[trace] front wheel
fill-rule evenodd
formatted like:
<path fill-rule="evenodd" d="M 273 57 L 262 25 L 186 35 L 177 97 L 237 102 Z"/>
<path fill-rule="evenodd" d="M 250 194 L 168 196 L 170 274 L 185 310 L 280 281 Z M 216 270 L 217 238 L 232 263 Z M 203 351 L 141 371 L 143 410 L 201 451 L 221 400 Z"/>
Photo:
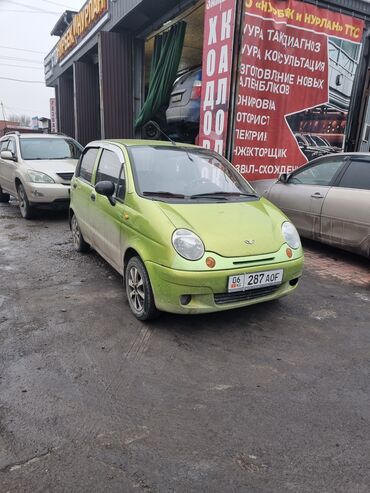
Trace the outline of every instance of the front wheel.
<path fill-rule="evenodd" d="M 19 206 L 22 217 L 26 219 L 30 219 L 32 218 L 34 214 L 34 210 L 32 206 L 30 204 L 25 190 L 23 185 L 20 182 L 17 187 Z"/>
<path fill-rule="evenodd" d="M 150 280 L 144 265 L 139 257 L 135 256 L 130 259 L 125 270 L 125 284 L 128 301 L 131 310 L 137 319 L 142 320 L 140 321 L 150 320 L 157 317 L 159 313 L 155 305 L 154 298 L 150 282 Z"/>
<path fill-rule="evenodd" d="M 86 252 L 90 249 L 90 245 L 84 240 L 83 236 L 79 227 L 77 219 L 75 214 L 74 213 L 71 219 L 71 228 L 73 244 L 76 251 L 81 252 L 81 253 Z"/>

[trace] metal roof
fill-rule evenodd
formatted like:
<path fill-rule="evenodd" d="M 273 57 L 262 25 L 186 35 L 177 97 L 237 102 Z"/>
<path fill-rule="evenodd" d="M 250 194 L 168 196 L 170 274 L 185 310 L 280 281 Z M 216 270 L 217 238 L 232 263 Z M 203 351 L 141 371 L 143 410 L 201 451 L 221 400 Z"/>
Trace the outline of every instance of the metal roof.
<path fill-rule="evenodd" d="M 50 33 L 51 35 L 60 36 L 64 33 L 72 21 L 73 17 L 77 12 L 75 11 L 70 10 L 66 10 L 61 16 Z"/>
<path fill-rule="evenodd" d="M 323 8 L 331 8 L 337 11 L 342 10 L 346 14 L 364 18 L 370 20 L 370 0 L 309 0 L 304 0 L 308 3 L 314 4 L 319 6 Z"/>

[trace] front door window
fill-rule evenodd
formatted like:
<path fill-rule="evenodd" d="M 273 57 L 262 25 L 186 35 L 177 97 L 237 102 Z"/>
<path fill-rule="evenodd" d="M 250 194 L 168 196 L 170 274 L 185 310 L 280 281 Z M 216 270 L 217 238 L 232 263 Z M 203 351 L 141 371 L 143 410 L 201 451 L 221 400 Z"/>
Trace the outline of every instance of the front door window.
<path fill-rule="evenodd" d="M 344 162 L 342 159 L 334 158 L 335 159 L 322 161 L 311 166 L 309 166 L 302 170 L 294 173 L 289 180 L 290 185 L 291 184 L 318 185 L 321 186 L 329 186 L 337 173 L 342 166 Z"/>

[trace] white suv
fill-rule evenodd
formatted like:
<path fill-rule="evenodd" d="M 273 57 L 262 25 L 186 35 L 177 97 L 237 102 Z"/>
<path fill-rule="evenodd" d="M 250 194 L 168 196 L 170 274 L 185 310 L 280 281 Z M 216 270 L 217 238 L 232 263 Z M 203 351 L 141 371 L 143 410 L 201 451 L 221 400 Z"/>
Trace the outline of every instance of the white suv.
<path fill-rule="evenodd" d="M 31 218 L 35 208 L 41 206 L 61 208 L 68 207 L 70 183 L 80 155 L 83 149 L 81 145 L 72 138 L 58 134 L 45 134 L 10 132 L 0 139 L 0 202 L 8 202 L 11 195 L 18 198 L 20 210 L 23 217 L 27 219 Z"/>

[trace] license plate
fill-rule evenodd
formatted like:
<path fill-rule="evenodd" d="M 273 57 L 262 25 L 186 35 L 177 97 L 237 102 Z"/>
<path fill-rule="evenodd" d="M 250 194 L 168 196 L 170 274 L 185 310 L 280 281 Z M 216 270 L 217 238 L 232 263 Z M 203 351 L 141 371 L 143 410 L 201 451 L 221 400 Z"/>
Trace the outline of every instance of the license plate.
<path fill-rule="evenodd" d="M 171 102 L 177 102 L 181 101 L 182 97 L 182 94 L 180 93 L 178 94 L 176 94 L 171 97 Z"/>
<path fill-rule="evenodd" d="M 283 269 L 267 271 L 241 274 L 233 276 L 229 276 L 228 281 L 228 292 L 244 291 L 261 287 L 271 286 L 278 285 L 282 283 L 283 275 Z"/>

